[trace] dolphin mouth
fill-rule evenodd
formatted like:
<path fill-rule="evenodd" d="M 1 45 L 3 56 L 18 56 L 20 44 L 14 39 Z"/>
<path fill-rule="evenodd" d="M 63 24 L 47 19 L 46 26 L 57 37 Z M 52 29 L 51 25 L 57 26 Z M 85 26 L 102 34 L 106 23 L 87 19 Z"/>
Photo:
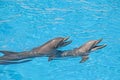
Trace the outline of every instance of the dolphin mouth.
<path fill-rule="evenodd" d="M 64 38 L 63 37 L 63 41 L 67 41 L 70 37 L 68 36 Z"/>
<path fill-rule="evenodd" d="M 65 46 L 73 42 L 71 41 L 73 40 L 67 40 L 71 37 L 67 36 L 69 37 L 65 37 L 62 42 L 62 44 L 61 42 L 62 46 Z"/>
<path fill-rule="evenodd" d="M 57 47 L 63 47 L 73 42 L 71 41 L 73 40 L 67 40 L 71 37 L 67 37 L 63 38 L 60 42 Z"/>
<path fill-rule="evenodd" d="M 103 48 L 107 46 L 106 44 L 101 45 L 97 45 L 103 40 L 102 38 L 98 40 L 97 39 L 94 45 L 93 46 L 91 51 L 92 51 Z"/>

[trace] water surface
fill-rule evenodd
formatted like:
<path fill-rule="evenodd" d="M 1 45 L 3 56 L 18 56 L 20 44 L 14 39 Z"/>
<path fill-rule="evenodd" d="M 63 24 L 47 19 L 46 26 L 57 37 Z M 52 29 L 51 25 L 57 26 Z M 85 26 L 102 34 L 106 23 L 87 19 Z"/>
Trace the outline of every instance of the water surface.
<path fill-rule="evenodd" d="M 33 48 L 34 47 L 39 46 L 45 42 L 55 37 L 61 36 L 65 37 L 66 36 L 71 36 L 71 40 L 73 40 L 73 43 L 61 49 L 65 50 L 70 49 L 77 47 L 78 47 L 88 40 L 103 38 L 104 39 L 102 43 L 106 43 L 108 46 L 105 48 L 98 51 L 92 53 L 89 60 L 82 64 L 79 64 L 80 59 L 79 57 L 75 58 L 71 58 L 60 60 L 56 60 L 49 62 L 48 62 L 46 57 L 37 58 L 30 62 L 26 63 L 10 65 L 0 65 L 0 80 L 120 80 L 120 48 L 119 50 L 120 42 L 120 1 L 118 0 L 0 0 L 0 50 L 21 51 L 29 50 Z"/>

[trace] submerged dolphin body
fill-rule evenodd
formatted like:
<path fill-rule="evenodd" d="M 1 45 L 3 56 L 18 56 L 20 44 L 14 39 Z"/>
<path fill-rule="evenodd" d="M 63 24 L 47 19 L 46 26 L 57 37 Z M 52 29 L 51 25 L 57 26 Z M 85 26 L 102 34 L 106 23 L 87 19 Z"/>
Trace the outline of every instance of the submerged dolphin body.
<path fill-rule="evenodd" d="M 0 61 L 0 65 L 4 65 L 13 64 L 17 64 L 20 63 L 18 64 L 22 63 L 29 62 L 33 60 L 27 59 L 29 60 L 17 61 Z"/>
<path fill-rule="evenodd" d="M 51 54 L 56 52 L 56 48 L 57 49 L 61 47 L 63 47 L 71 43 L 73 41 L 69 40 L 71 41 L 66 41 L 70 38 L 68 37 L 64 37 L 66 38 L 60 37 L 56 37 L 58 38 L 55 38 L 47 42 L 41 46 L 39 47 L 33 48 L 32 50 L 28 51 L 20 52 L 16 52 L 8 51 L 0 50 L 0 53 L 3 53 L 4 55 L 0 57 L 0 64 L 13 64 L 27 62 L 32 60 L 24 60 L 25 59 L 34 58 L 34 57 L 49 56 Z M 23 60 L 23 61 L 19 61 L 19 60 Z"/>
<path fill-rule="evenodd" d="M 105 45 L 96 45 L 102 41 L 102 39 L 98 39 L 100 40 L 92 40 L 87 42 L 78 48 L 76 48 L 72 50 L 60 51 L 58 49 L 58 52 L 54 54 L 51 54 L 51 55 L 48 60 L 49 61 L 53 60 L 54 58 L 65 57 L 71 57 L 69 56 L 74 57 L 75 57 L 79 56 L 83 58 L 82 59 L 80 62 L 81 63 L 86 61 L 89 57 L 88 57 L 90 52 L 103 48 L 107 45 L 103 44 Z"/>

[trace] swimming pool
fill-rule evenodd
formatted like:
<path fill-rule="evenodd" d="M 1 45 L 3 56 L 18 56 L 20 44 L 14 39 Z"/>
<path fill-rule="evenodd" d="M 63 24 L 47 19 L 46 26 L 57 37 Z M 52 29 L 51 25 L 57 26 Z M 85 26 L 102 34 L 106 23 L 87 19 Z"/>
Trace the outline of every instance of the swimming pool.
<path fill-rule="evenodd" d="M 71 58 L 59 60 L 54 60 L 50 62 L 47 61 L 47 57 L 43 57 L 37 58 L 30 62 L 20 64 L 8 65 L 0 65 L 0 80 L 120 80 L 120 48 L 119 50 L 120 42 L 120 1 L 118 0 L 0 0 L 0 50 L 21 51 L 29 50 L 44 43 L 45 42 L 55 37 L 62 36 L 70 36 L 73 41 L 71 44 L 61 49 L 71 49 L 79 46 L 85 42 L 89 40 L 103 38 L 103 43 L 106 43 L 108 46 L 98 51 L 94 52 L 90 55 L 90 59 L 84 63 L 80 64 L 79 62 L 80 58 L 79 57 L 75 58 Z"/>

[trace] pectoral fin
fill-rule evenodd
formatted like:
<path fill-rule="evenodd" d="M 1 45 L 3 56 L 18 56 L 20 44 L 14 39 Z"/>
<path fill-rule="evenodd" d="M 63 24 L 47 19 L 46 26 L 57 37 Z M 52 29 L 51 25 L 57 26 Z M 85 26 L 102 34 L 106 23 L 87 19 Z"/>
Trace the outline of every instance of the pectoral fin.
<path fill-rule="evenodd" d="M 54 59 L 55 58 L 55 54 L 50 54 L 48 58 L 48 61 L 50 61 Z"/>
<path fill-rule="evenodd" d="M 82 56 L 82 60 L 79 62 L 82 63 L 84 62 L 88 59 L 90 58 L 87 56 Z"/>

